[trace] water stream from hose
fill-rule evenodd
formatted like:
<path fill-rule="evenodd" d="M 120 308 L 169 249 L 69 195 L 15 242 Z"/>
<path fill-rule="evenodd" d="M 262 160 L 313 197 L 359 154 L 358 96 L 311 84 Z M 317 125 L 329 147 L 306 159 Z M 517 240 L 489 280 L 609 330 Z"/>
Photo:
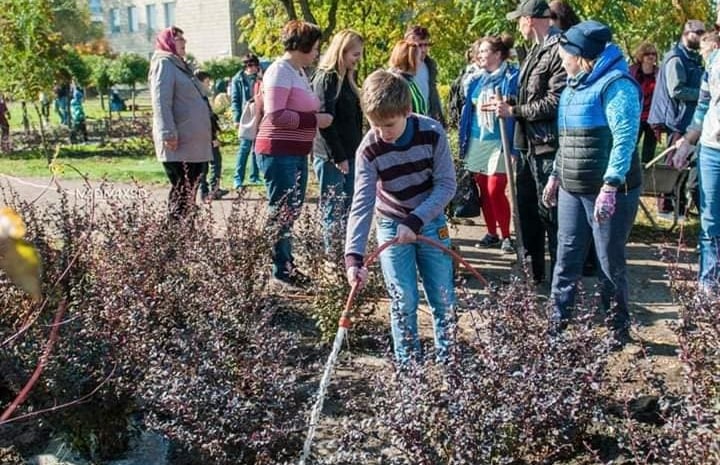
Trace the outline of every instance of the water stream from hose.
<path fill-rule="evenodd" d="M 298 465 L 306 465 L 310 452 L 315 433 L 320 417 L 333 369 L 336 362 L 344 340 L 351 326 L 351 307 L 360 288 L 357 281 L 352 287 L 347 299 L 346 303 L 338 324 L 338 328 L 331 352 L 324 367 L 323 375 L 320 382 L 316 400 L 311 411 L 307 435 Z M 425 243 L 441 250 L 463 265 L 483 286 L 487 287 L 487 281 L 465 260 L 456 252 L 440 243 L 423 236 L 417 236 L 417 241 Z M 398 239 L 392 239 L 378 247 L 375 251 L 366 258 L 364 266 L 368 267 L 373 263 L 382 251 L 396 243 Z"/>

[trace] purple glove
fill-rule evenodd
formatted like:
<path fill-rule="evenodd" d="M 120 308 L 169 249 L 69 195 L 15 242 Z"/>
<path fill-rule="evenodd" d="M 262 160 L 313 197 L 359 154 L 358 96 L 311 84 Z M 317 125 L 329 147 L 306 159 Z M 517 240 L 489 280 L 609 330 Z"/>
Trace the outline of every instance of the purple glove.
<path fill-rule="evenodd" d="M 611 190 L 603 187 L 597 197 L 595 202 L 594 211 L 594 216 L 597 222 L 600 223 L 606 221 L 614 214 L 616 205 L 616 190 Z"/>

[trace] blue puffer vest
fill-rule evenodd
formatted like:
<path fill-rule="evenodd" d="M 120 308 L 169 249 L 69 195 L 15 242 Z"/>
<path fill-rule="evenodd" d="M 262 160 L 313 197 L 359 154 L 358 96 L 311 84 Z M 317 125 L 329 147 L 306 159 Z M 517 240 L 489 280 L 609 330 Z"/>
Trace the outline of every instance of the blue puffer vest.
<path fill-rule="evenodd" d="M 686 76 L 685 86 L 699 89 L 704 71 L 700 56 L 696 52 L 692 52 L 676 43 L 663 59 L 658 76 L 648 119 L 648 123 L 652 125 L 664 125 L 669 131 L 684 133 L 690 123 L 698 101 L 688 101 L 672 98 L 667 88 L 666 74 L 665 70 L 670 59 L 677 58 L 681 60 Z"/>
<path fill-rule="evenodd" d="M 619 79 L 628 79 L 637 85 L 636 81 L 629 75 L 627 66 L 619 49 L 611 44 L 597 61 L 591 73 L 578 83 L 570 83 L 564 90 L 561 96 L 558 112 L 559 148 L 556 158 L 556 170 L 560 178 L 561 184 L 566 191 L 577 194 L 597 194 L 602 186 L 605 172 L 607 168 L 613 143 L 613 139 L 603 107 L 603 94 L 610 84 Z M 626 175 L 626 183 L 618 188 L 623 190 L 635 188 L 641 184 L 641 172 L 639 158 L 634 150 L 629 171 Z"/>

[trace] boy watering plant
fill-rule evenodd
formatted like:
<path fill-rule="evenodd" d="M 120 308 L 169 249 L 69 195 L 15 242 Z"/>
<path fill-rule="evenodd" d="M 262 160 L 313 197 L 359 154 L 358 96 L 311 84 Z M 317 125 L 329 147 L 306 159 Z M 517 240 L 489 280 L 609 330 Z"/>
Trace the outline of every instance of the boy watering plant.
<path fill-rule="evenodd" d="M 440 250 L 416 239 L 419 234 L 449 246 L 450 240 L 444 210 L 453 197 L 456 189 L 455 172 L 446 135 L 440 123 L 432 119 L 411 113 L 411 91 L 402 76 L 378 69 L 365 80 L 361 95 L 362 106 L 372 129 L 365 135 L 356 155 L 356 174 L 354 194 L 348 221 L 345 251 L 347 278 L 351 285 L 357 282 L 362 285 L 367 281 L 368 273 L 363 260 L 373 216 L 377 212 L 376 231 L 379 245 L 397 237 L 397 243 L 380 253 L 380 261 L 386 286 L 391 298 L 391 328 L 396 359 L 402 364 L 422 359 L 417 326 L 418 288 L 418 273 L 422 280 L 424 291 L 432 312 L 437 360 L 444 360 L 447 356 L 449 340 L 448 332 L 455 300 L 452 259 Z"/>

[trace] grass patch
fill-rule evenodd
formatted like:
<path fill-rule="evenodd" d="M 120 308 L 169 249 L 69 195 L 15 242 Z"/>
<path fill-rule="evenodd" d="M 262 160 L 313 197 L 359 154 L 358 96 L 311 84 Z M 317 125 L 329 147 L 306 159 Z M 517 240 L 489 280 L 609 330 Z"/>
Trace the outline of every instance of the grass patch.
<path fill-rule="evenodd" d="M 106 180 L 114 182 L 128 182 L 137 181 L 150 184 L 167 184 L 167 179 L 161 163 L 152 155 L 129 155 L 118 153 L 112 145 L 103 146 L 91 145 L 71 145 L 61 147 L 55 166 L 56 172 L 62 179 L 80 179 L 83 175 L 92 180 Z M 40 150 L 17 152 L 0 158 L 0 172 L 19 177 L 38 178 L 48 178 L 52 174 L 46 158 Z M 233 186 L 233 176 L 237 150 L 237 146 L 226 146 L 222 148 L 223 158 L 223 172 L 222 185 L 226 188 Z"/>

